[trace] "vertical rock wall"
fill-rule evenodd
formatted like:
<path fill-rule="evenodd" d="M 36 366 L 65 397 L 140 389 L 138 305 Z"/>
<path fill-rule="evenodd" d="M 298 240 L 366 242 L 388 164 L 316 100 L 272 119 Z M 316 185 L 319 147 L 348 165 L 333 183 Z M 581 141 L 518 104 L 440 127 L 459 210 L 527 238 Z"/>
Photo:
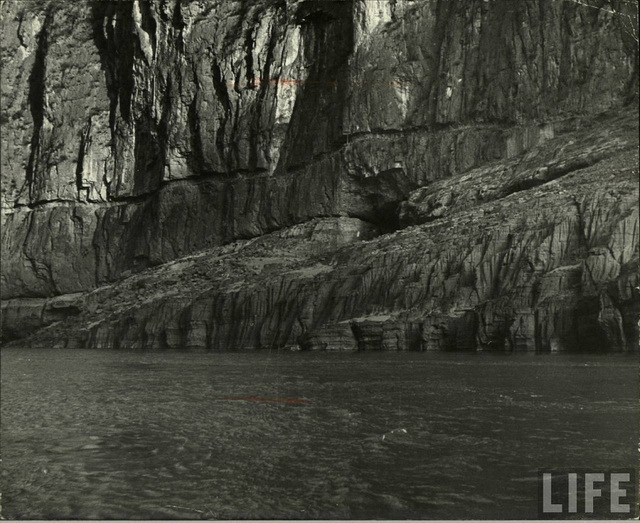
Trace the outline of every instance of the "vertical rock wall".
<path fill-rule="evenodd" d="M 560 0 L 309 0 L 225 1 L 155 0 L 80 2 L 8 0 L 2 3 L 2 204 L 2 298 L 51 296 L 85 290 L 125 274 L 240 238 L 253 237 L 319 216 L 355 216 L 388 230 L 397 227 L 397 206 L 413 189 L 499 159 L 510 158 L 553 136 L 555 121 L 576 114 L 595 113 L 622 103 L 637 90 L 637 47 L 614 14 Z"/>

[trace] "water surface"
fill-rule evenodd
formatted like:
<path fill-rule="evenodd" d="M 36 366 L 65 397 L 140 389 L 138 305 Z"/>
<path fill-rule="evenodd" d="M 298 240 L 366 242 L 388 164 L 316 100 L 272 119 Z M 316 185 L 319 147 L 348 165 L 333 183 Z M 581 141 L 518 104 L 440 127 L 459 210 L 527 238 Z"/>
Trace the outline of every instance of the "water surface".
<path fill-rule="evenodd" d="M 2 353 L 2 505 L 6 518 L 158 519 L 185 518 L 537 518 L 537 470 L 545 468 L 625 468 L 638 463 L 638 356 L 606 355 L 447 353 L 203 353 L 4 349 Z"/>

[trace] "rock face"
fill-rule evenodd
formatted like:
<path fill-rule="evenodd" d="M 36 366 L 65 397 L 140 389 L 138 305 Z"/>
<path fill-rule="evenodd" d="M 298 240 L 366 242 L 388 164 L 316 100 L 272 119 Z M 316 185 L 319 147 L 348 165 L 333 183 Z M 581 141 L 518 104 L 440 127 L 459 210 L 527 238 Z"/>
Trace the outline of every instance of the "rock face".
<path fill-rule="evenodd" d="M 2 3 L 2 268 L 3 336 L 12 339 L 41 326 L 49 325 L 22 343 L 79 346 L 241 348 L 298 346 L 311 349 L 378 349 L 487 348 L 541 350 L 599 348 L 614 350 L 637 348 L 637 132 L 638 46 L 627 24 L 634 4 L 607 4 L 597 10 L 568 0 L 309 0 L 225 1 L 147 0 L 79 3 L 8 0 Z"/>

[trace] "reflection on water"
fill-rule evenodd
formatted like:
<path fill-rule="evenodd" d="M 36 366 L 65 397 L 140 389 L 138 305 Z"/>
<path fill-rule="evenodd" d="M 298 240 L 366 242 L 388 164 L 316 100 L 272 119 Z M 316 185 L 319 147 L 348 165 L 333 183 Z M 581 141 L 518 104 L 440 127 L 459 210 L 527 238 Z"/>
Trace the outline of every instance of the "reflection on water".
<path fill-rule="evenodd" d="M 393 354 L 215 353 L 2 350 L 2 484 L 4 517 L 13 518 L 448 518 L 537 517 L 537 470 L 541 468 L 623 468 L 637 462 L 638 382 L 637 356 L 452 354 L 414 353 Z"/>

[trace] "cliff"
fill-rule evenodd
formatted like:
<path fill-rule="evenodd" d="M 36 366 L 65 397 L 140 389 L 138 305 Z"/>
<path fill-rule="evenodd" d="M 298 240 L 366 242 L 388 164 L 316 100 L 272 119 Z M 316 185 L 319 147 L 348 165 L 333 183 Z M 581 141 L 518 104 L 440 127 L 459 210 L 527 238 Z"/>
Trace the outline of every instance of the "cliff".
<path fill-rule="evenodd" d="M 209 1 L 19 2 L 3 2 L 2 96 L 2 280 L 3 334 L 8 340 L 47 326 L 18 343 L 51 346 L 247 348 L 298 346 L 303 348 L 366 349 L 498 348 L 536 350 L 628 350 L 637 347 L 638 144 L 637 139 L 638 47 L 626 15 L 633 16 L 633 3 L 603 3 L 601 10 L 561 0 L 333 0 Z"/>

